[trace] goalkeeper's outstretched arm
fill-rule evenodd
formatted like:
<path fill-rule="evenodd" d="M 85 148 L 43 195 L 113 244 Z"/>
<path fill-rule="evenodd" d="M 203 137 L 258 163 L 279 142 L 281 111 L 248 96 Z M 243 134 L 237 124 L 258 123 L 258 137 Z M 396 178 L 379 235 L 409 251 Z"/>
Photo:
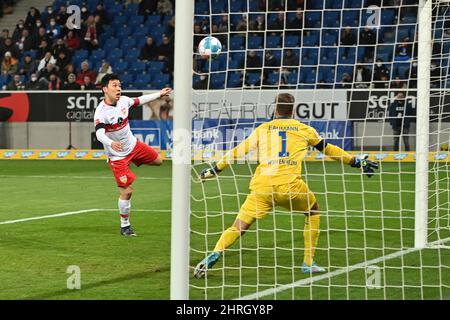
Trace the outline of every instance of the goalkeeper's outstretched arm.
<path fill-rule="evenodd" d="M 342 161 L 344 163 L 357 168 L 362 168 L 362 171 L 367 174 L 370 179 L 374 173 L 374 169 L 378 169 L 378 163 L 367 159 L 369 155 L 364 155 L 360 157 L 353 156 L 339 147 L 326 142 L 322 139 L 318 144 L 314 146 L 315 148 L 334 160 L 338 161 Z"/>

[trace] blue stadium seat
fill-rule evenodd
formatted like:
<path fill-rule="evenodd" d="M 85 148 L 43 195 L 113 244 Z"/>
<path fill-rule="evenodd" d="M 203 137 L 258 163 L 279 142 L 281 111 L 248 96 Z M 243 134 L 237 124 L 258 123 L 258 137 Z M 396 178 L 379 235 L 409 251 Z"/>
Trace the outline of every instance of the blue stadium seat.
<path fill-rule="evenodd" d="M 341 82 L 343 74 L 346 73 L 348 73 L 353 80 L 353 78 L 354 66 L 343 66 L 339 65 L 337 66 L 335 82 L 337 83 Z"/>
<path fill-rule="evenodd" d="M 311 30 L 304 30 L 303 37 L 303 47 L 314 47 L 319 46 L 319 38 L 320 32 L 319 30 L 315 31 Z"/>
<path fill-rule="evenodd" d="M 363 0 L 345 0 L 344 7 L 347 8 L 362 8 L 363 6 Z"/>
<path fill-rule="evenodd" d="M 341 64 L 355 64 L 356 62 L 356 47 L 340 47 L 339 50 L 339 56 L 338 63 Z"/>
<path fill-rule="evenodd" d="M 106 52 L 110 52 L 111 51 L 119 46 L 119 39 L 115 38 L 109 38 L 111 39 L 107 39 L 103 46 L 103 48 Z"/>
<path fill-rule="evenodd" d="M 210 79 L 210 85 L 211 89 L 224 89 L 225 87 L 226 78 L 226 74 L 225 72 L 222 72 L 218 73 L 212 73 Z"/>
<path fill-rule="evenodd" d="M 407 24 L 413 24 L 417 23 L 417 15 L 415 14 L 408 14 L 404 16 L 402 20 L 402 23 Z"/>
<path fill-rule="evenodd" d="M 318 10 L 319 9 L 323 9 L 323 0 L 314 0 L 312 1 L 307 1 L 306 6 L 307 9 L 314 9 Z"/>
<path fill-rule="evenodd" d="M 317 82 L 321 82 L 322 81 L 325 83 L 334 83 L 334 81 L 335 67 L 324 67 L 320 66 L 319 69 Z"/>
<path fill-rule="evenodd" d="M 108 61 L 114 61 L 119 59 L 122 58 L 123 54 L 123 53 L 122 49 L 116 48 L 114 49 L 108 53 L 107 58 Z"/>
<path fill-rule="evenodd" d="M 92 59 L 97 60 L 104 59 L 106 55 L 106 54 L 105 50 L 101 49 L 96 49 L 98 50 L 93 50 L 91 56 Z"/>
<path fill-rule="evenodd" d="M 357 49 L 357 62 L 361 62 L 364 61 L 366 54 L 366 47 L 362 46 L 358 46 Z"/>
<path fill-rule="evenodd" d="M 237 72 L 228 72 L 227 87 L 228 88 L 234 88 L 241 87 L 241 74 Z"/>
<path fill-rule="evenodd" d="M 343 0 L 325 0 L 325 8 L 328 9 L 341 9 L 343 4 Z"/>
<path fill-rule="evenodd" d="M 320 64 L 323 65 L 334 65 L 336 64 L 337 56 L 337 48 L 321 48 L 320 51 Z"/>
<path fill-rule="evenodd" d="M 380 20 L 380 24 L 386 26 L 392 25 L 396 25 L 395 17 L 396 13 L 394 9 L 392 9 L 382 8 L 381 11 Z"/>
<path fill-rule="evenodd" d="M 264 38 L 259 36 L 250 36 L 248 39 L 248 49 L 258 49 L 263 48 L 264 44 Z"/>
<path fill-rule="evenodd" d="M 126 56 L 126 58 L 128 61 L 133 60 L 138 60 L 140 54 L 140 50 L 136 48 L 133 48 L 133 49 L 126 51 L 124 51 Z"/>
<path fill-rule="evenodd" d="M 122 85 L 125 87 L 126 87 L 133 82 L 134 78 L 133 80 L 133 75 L 131 74 L 121 74 L 119 77 L 121 80 Z"/>
<path fill-rule="evenodd" d="M 230 12 L 246 12 L 247 10 L 247 1 L 237 0 L 231 0 L 229 1 L 230 5 Z"/>
<path fill-rule="evenodd" d="M 171 75 L 162 73 L 163 74 L 156 75 L 153 80 L 152 83 L 153 86 L 159 89 L 166 87 L 166 86 L 171 84 L 170 77 L 170 76 Z"/>
<path fill-rule="evenodd" d="M 140 75 L 144 73 L 145 71 L 145 67 L 146 67 L 144 62 L 139 61 L 135 61 L 131 63 L 130 70 L 132 73 L 136 75 Z"/>
<path fill-rule="evenodd" d="M 237 69 L 242 69 L 243 67 L 242 68 L 242 63 L 238 62 L 240 61 L 230 60 L 228 64 L 228 69 L 232 70 Z"/>
<path fill-rule="evenodd" d="M 291 72 L 288 76 L 287 80 L 287 84 L 291 84 L 295 85 L 299 83 L 299 73 L 297 72 Z"/>
<path fill-rule="evenodd" d="M 196 0 L 195 3 L 195 14 L 200 15 L 205 14 L 209 14 L 209 2 L 205 0 Z"/>
<path fill-rule="evenodd" d="M 304 23 L 306 28 L 321 28 L 322 14 L 322 12 L 318 11 L 306 11 L 304 15 L 304 19 L 305 19 Z"/>
<path fill-rule="evenodd" d="M 259 82 L 261 81 L 261 74 L 259 73 L 247 73 L 246 76 L 246 83 L 249 85 L 255 85 Z"/>
<path fill-rule="evenodd" d="M 280 82 L 280 73 L 278 72 L 272 72 L 268 74 L 267 81 L 266 79 L 267 84 L 272 85 L 278 85 Z"/>
<path fill-rule="evenodd" d="M 129 50 L 130 50 L 135 47 L 136 47 L 136 39 L 132 37 L 127 37 L 129 38 L 124 39 L 121 44 L 121 48 L 126 52 Z"/>
<path fill-rule="evenodd" d="M 245 48 L 245 37 L 241 36 L 231 36 L 230 41 L 230 50 L 244 50 Z"/>
<path fill-rule="evenodd" d="M 340 24 L 341 16 L 341 11 L 325 11 L 323 15 L 323 22 L 322 26 L 324 27 L 328 27 L 332 28 L 335 27 L 339 28 Z"/>
<path fill-rule="evenodd" d="M 299 42 L 300 38 L 297 36 L 289 35 L 291 36 L 285 36 L 284 39 L 284 48 L 289 47 L 297 47 L 299 46 Z"/>
<path fill-rule="evenodd" d="M 128 70 L 128 62 L 123 60 L 118 60 L 116 61 L 111 61 L 111 64 L 114 72 L 119 74 L 123 73 Z"/>
<path fill-rule="evenodd" d="M 392 61 L 394 53 L 394 45 L 378 45 L 376 48 L 376 59 L 380 59 L 385 62 L 388 62 Z"/>
<path fill-rule="evenodd" d="M 338 41 L 339 35 L 337 30 L 333 30 L 325 29 L 324 30 L 322 33 L 322 41 L 321 46 L 334 46 L 338 45 Z"/>
<path fill-rule="evenodd" d="M 123 27 L 119 29 L 116 29 L 116 37 L 119 39 L 124 39 L 128 38 L 129 35 L 132 35 L 132 29 L 128 27 Z"/>
<path fill-rule="evenodd" d="M 278 36 L 268 36 L 266 39 L 266 48 L 277 48 L 281 47 L 281 38 Z"/>
<path fill-rule="evenodd" d="M 162 72 L 165 66 L 165 62 L 161 61 L 149 61 L 147 64 L 147 72 L 148 72 L 153 74 Z"/>
<path fill-rule="evenodd" d="M 394 78 L 398 76 L 401 79 L 406 79 L 410 76 L 407 73 L 410 68 L 410 63 L 394 63 L 392 73 L 392 77 Z"/>
<path fill-rule="evenodd" d="M 139 89 L 146 89 L 147 85 L 151 83 L 152 79 L 151 75 L 149 74 L 143 74 L 136 77 L 136 78 L 134 82 L 135 86 Z"/>
<path fill-rule="evenodd" d="M 211 13 L 215 14 L 216 13 L 227 13 L 228 11 L 228 0 L 211 0 Z"/>
<path fill-rule="evenodd" d="M 116 15 L 112 21 L 111 26 L 111 27 L 115 29 L 119 28 L 117 27 L 122 27 L 126 24 L 128 19 L 127 16 L 123 15 L 117 15 L 117 17 Z"/>
<path fill-rule="evenodd" d="M 298 83 L 301 84 L 315 84 L 317 80 L 316 77 L 316 72 L 317 72 L 315 67 L 301 67 L 300 70 Z"/>
<path fill-rule="evenodd" d="M 301 64 L 307 66 L 314 65 L 312 66 L 317 65 L 318 61 L 318 49 L 314 48 L 304 48 L 303 50 L 302 48 L 301 59 Z"/>
<path fill-rule="evenodd" d="M 144 25 L 147 30 L 148 30 L 153 27 L 158 26 L 161 22 L 161 16 L 159 15 L 151 15 L 149 16 L 148 16 L 147 20 Z"/>
<path fill-rule="evenodd" d="M 381 27 L 380 29 L 378 41 L 380 43 L 395 43 L 396 37 L 396 28 L 394 27 Z"/>
<path fill-rule="evenodd" d="M 359 10 L 343 10 L 342 21 L 342 27 L 350 26 L 355 27 L 359 26 L 359 22 L 360 12 Z"/>
<path fill-rule="evenodd" d="M 397 30 L 397 37 L 396 41 L 398 42 L 402 42 L 405 37 L 410 37 L 410 27 L 408 26 L 399 26 Z"/>

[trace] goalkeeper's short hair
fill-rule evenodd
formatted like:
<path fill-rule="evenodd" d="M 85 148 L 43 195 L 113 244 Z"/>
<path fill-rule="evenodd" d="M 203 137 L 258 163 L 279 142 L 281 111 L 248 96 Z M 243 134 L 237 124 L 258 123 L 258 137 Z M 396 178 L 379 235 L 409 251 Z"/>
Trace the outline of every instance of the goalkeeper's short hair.
<path fill-rule="evenodd" d="M 276 110 L 279 115 L 284 116 L 288 116 L 292 115 L 295 100 L 294 96 L 288 93 L 281 93 L 277 95 L 276 102 Z"/>

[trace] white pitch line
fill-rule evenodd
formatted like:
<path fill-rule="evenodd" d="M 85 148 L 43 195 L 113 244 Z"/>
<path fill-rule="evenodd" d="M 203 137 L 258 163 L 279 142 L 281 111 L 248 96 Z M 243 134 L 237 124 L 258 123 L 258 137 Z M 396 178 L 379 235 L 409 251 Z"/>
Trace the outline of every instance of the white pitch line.
<path fill-rule="evenodd" d="M 56 214 L 41 216 L 26 218 L 14 220 L 12 220 L 0 222 L 0 225 L 7 224 L 12 224 L 22 222 L 37 220 L 47 219 L 60 217 L 85 213 L 93 212 L 101 210 L 102 209 L 86 209 L 84 210 L 75 211 L 69 212 L 65 212 Z"/>
<path fill-rule="evenodd" d="M 366 261 L 344 268 L 340 269 L 318 276 L 308 278 L 297 281 L 290 284 L 282 285 L 277 287 L 264 290 L 263 291 L 248 295 L 235 299 L 236 300 L 248 300 L 259 299 L 259 298 L 277 293 L 290 289 L 301 286 L 306 285 L 318 281 L 331 278 L 342 274 L 349 273 L 357 269 L 364 268 L 376 264 L 380 262 L 389 260 L 400 257 L 407 254 L 417 251 L 422 250 L 418 248 L 411 248 L 396 252 L 370 260 Z M 438 246 L 449 241 L 450 241 L 450 237 L 440 240 L 429 243 L 429 247 Z"/>
<path fill-rule="evenodd" d="M 47 219 L 80 214 L 99 211 L 118 211 L 118 209 L 87 209 L 83 210 L 69 212 L 65 212 L 56 214 L 40 216 L 20 219 L 0 222 L 0 225 L 7 224 L 12 224 L 22 222 L 37 220 Z M 134 209 L 131 211 L 138 212 L 171 212 L 171 210 L 160 210 L 140 209 Z"/>

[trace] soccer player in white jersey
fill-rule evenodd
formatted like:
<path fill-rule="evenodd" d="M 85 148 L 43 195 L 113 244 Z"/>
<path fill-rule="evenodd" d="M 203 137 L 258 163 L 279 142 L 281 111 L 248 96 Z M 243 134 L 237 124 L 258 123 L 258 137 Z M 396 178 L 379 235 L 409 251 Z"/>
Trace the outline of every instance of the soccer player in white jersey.
<path fill-rule="evenodd" d="M 173 90 L 167 87 L 156 93 L 147 95 L 143 95 L 137 98 L 130 98 L 121 94 L 121 84 L 120 80 L 116 74 L 108 74 L 103 77 L 101 82 L 104 100 L 100 102 L 96 109 L 94 117 L 95 127 L 97 139 L 102 142 L 106 151 L 109 165 L 115 177 L 120 193 L 118 204 L 121 221 L 121 234 L 125 236 L 136 236 L 130 223 L 131 198 L 133 190 L 131 186 L 136 177 L 134 173 L 130 170 L 130 164 L 133 163 L 137 166 L 144 164 L 149 165 L 162 165 L 162 158 L 155 150 L 146 144 L 139 141 L 132 134 L 128 121 L 128 109 L 132 107 L 144 104 L 170 94 Z"/>

